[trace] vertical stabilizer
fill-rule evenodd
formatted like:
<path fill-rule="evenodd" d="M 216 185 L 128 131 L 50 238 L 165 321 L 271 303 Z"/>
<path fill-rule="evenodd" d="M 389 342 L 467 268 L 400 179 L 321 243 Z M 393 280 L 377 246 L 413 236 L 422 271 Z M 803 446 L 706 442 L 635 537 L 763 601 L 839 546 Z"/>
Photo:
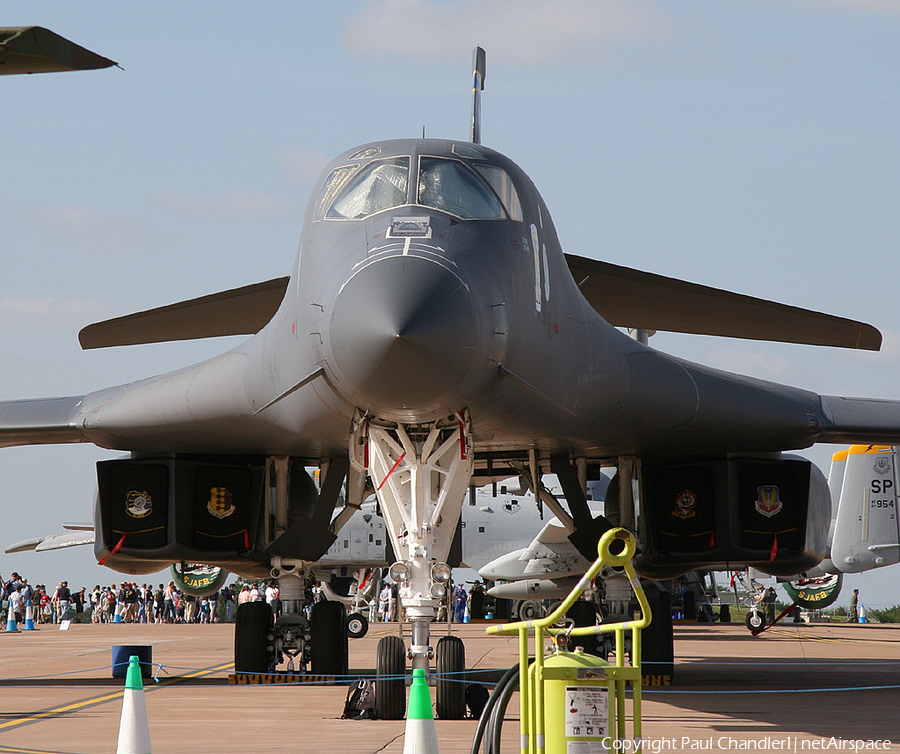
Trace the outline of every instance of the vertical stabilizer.
<path fill-rule="evenodd" d="M 835 524 L 831 553 L 834 566 L 843 573 L 855 573 L 896 563 L 900 560 L 900 531 L 897 518 L 897 495 L 896 452 L 892 447 L 856 445 L 849 448 Z"/>
<path fill-rule="evenodd" d="M 484 49 L 477 45 L 473 52 L 473 102 L 471 136 L 471 142 L 481 144 L 481 108 L 480 93 L 484 90 L 485 62 L 486 58 Z"/>

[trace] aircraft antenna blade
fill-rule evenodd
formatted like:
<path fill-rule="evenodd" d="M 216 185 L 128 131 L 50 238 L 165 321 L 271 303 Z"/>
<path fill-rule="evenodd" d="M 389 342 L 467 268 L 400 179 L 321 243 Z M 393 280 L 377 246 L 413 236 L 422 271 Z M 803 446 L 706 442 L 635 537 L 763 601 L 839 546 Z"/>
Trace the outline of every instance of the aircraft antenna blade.
<path fill-rule="evenodd" d="M 485 50 L 478 45 L 473 52 L 473 103 L 471 133 L 471 143 L 481 144 L 481 92 L 484 88 L 486 57 Z"/>

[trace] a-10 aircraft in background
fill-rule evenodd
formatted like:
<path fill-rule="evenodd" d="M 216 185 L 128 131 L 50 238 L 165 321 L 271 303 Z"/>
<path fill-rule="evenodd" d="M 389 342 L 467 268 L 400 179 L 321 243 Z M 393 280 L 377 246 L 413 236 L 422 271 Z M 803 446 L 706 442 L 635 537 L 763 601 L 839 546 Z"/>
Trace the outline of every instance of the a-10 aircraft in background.
<path fill-rule="evenodd" d="M 897 515 L 900 499 L 898 448 L 889 446 L 856 445 L 833 455 L 828 477 L 832 511 L 825 558 L 816 566 L 781 581 L 791 600 L 805 609 L 822 609 L 832 604 L 839 597 L 843 574 L 858 573 L 900 563 L 900 528 Z M 527 617 L 540 613 L 540 602 L 560 600 L 567 595 L 573 580 L 583 575 L 591 563 L 571 545 L 562 522 L 553 517 L 526 547 L 506 553 L 479 569 L 479 574 L 490 583 L 497 583 L 487 591 L 496 597 L 523 601 Z M 592 598 L 601 614 L 608 617 L 628 609 L 629 591 L 622 574 L 611 570 L 594 584 Z M 718 599 L 714 576 L 710 581 L 692 574 L 685 574 L 680 592 L 692 591 L 696 600 Z M 766 617 L 760 613 L 747 616 L 748 627 L 756 633 L 765 623 Z"/>
<path fill-rule="evenodd" d="M 667 355 L 646 344 L 646 331 L 660 330 L 878 350 L 881 334 L 870 325 L 562 253 L 548 208 L 531 180 L 511 159 L 479 143 L 483 53 L 476 53 L 472 132 L 466 139 L 393 139 L 354 147 L 331 161 L 314 187 L 301 234 L 301 251 L 289 276 L 87 326 L 79 336 L 86 348 L 241 334 L 253 336 L 222 355 L 177 371 L 76 396 L 0 402 L 0 446 L 88 442 L 132 456 L 98 463 L 95 554 L 100 562 L 125 573 L 150 573 L 180 561 L 206 563 L 251 577 L 277 577 L 286 611 L 277 624 L 256 608 L 238 611 L 238 669 L 267 668 L 287 637 L 310 636 L 313 671 L 342 673 L 347 667 L 346 615 L 340 603 L 317 603 L 308 624 L 301 609 L 312 566 L 335 541 L 338 526 L 375 491 L 397 559 L 391 568 L 413 633 L 409 648 L 396 635 L 381 640 L 376 663 L 381 676 L 395 678 L 406 663 L 456 673 L 465 660 L 458 638 L 446 637 L 432 648 L 429 628 L 449 579 L 451 546 L 468 489 L 519 475 L 561 521 L 578 552 L 590 559 L 600 535 L 615 522 L 639 533 L 638 573 L 657 581 L 738 562 L 781 577 L 806 572 L 825 558 L 831 506 L 827 485 L 810 462 L 781 455 L 817 443 L 900 443 L 900 402 L 833 397 L 718 370 Z M 616 470 L 604 517 L 592 513 L 584 491 L 605 467 Z M 382 685 L 378 706 L 384 716 L 403 716 L 402 679 Z M 465 714 L 461 692 L 441 684 L 437 696 L 441 715 Z M 647 650 L 671 652 L 671 633 L 662 619 Z M 558 476 L 568 508 L 546 493 L 540 479 L 550 471 Z M 649 597 L 664 618 L 670 597 L 658 588 Z M 319 487 L 305 469 L 321 468 Z M 333 515 L 340 498 L 348 511 Z"/>

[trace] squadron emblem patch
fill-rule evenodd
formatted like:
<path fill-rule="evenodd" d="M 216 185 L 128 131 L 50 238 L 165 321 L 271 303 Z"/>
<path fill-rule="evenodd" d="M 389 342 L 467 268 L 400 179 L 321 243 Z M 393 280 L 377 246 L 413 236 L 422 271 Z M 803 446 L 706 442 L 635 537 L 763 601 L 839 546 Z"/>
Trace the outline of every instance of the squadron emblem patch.
<path fill-rule="evenodd" d="M 758 488 L 758 496 L 755 505 L 756 511 L 767 517 L 772 517 L 782 510 L 783 504 L 779 496 L 779 488 L 775 485 L 763 485 Z"/>
<path fill-rule="evenodd" d="M 232 494 L 226 487 L 214 487 L 210 489 L 210 498 L 207 504 L 207 509 L 210 514 L 219 519 L 223 519 L 231 515 L 235 512 L 235 508 L 232 502 Z"/>
<path fill-rule="evenodd" d="M 693 518 L 696 514 L 697 499 L 695 494 L 689 490 L 682 490 L 676 497 L 671 515 L 683 519 Z"/>
<path fill-rule="evenodd" d="M 891 470 L 891 466 L 889 457 L 885 455 L 879 455 L 874 459 L 873 468 L 874 472 L 882 476 L 887 475 Z"/>
<path fill-rule="evenodd" d="M 135 518 L 143 518 L 149 515 L 152 511 L 152 499 L 148 491 L 130 490 L 126 496 L 125 504 L 128 515 Z"/>

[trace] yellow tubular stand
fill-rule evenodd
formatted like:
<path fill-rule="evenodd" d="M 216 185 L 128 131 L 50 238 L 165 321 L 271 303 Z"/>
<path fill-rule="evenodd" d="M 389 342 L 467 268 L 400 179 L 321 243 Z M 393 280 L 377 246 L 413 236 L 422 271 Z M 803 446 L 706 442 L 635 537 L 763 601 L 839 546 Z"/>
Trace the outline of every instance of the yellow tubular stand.
<path fill-rule="evenodd" d="M 572 591 L 553 613 L 541 619 L 491 626 L 486 630 L 489 635 L 519 634 L 519 661 L 521 754 L 546 754 L 548 716 L 544 708 L 544 677 L 560 677 L 558 671 L 544 668 L 544 635 L 582 636 L 615 632 L 615 665 L 597 662 L 613 698 L 609 699 L 609 722 L 615 721 L 615 736 L 618 742 L 607 739 L 602 747 L 604 751 L 640 752 L 642 747 L 641 716 L 641 630 L 649 625 L 652 616 L 648 602 L 632 564 L 637 544 L 632 534 L 625 529 L 617 528 L 605 532 L 598 544 L 598 557 Z M 604 565 L 623 566 L 641 610 L 641 619 L 577 628 L 551 628 L 587 590 Z M 632 685 L 632 721 L 633 743 L 626 743 L 626 687 L 629 681 Z M 631 629 L 631 665 L 625 665 L 625 631 Z M 534 666 L 530 673 L 528 637 L 532 631 L 535 639 Z M 552 725 L 559 726 L 558 714 L 549 715 Z M 559 741 L 561 733 L 554 730 L 549 739 Z M 563 747 L 551 746 L 550 754 L 557 754 L 557 747 L 564 751 Z"/>

